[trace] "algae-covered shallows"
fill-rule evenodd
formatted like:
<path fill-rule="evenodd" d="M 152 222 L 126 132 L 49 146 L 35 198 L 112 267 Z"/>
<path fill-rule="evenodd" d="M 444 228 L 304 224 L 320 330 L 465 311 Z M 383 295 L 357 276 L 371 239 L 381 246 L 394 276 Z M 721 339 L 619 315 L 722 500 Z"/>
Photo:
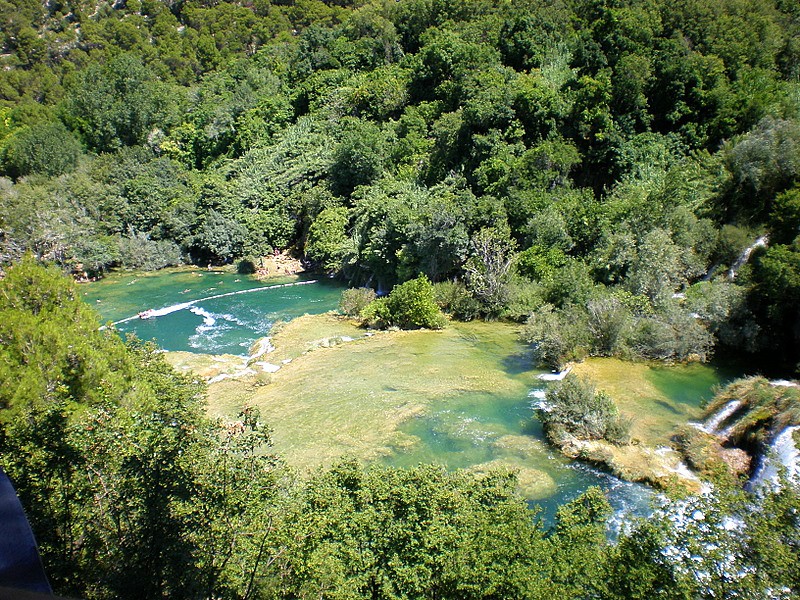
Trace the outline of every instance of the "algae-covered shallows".
<path fill-rule="evenodd" d="M 326 315 L 294 320 L 273 336 L 276 349 L 266 360 L 282 367 L 274 374 L 263 374 L 257 379 L 227 379 L 209 387 L 210 412 L 233 419 L 245 402 L 260 406 L 264 420 L 272 427 L 276 451 L 290 463 L 304 470 L 327 464 L 346 454 L 399 466 L 435 461 L 453 468 L 484 469 L 506 466 L 517 471 L 523 493 L 531 500 L 561 503 L 593 484 L 616 489 L 621 499 L 635 493 L 611 478 L 564 459 L 544 443 L 531 406 L 530 390 L 543 387 L 525 347 L 518 340 L 516 326 L 499 323 L 453 323 L 442 331 L 383 332 L 367 338 L 351 324 Z M 164 347 L 217 354 L 222 347 L 232 354 L 246 355 L 252 340 L 271 333 L 273 323 L 307 313 L 324 313 L 336 306 L 340 288 L 324 283 L 223 297 L 202 305 L 206 313 L 220 316 L 210 328 L 206 317 L 183 310 L 152 321 L 134 322 L 141 338 L 155 337 Z M 120 275 L 115 280 L 80 288 L 107 319 L 117 319 L 148 307 L 159 307 L 265 284 L 232 274 L 183 271 L 153 275 Z M 641 422 L 651 424 L 660 435 L 695 415 L 697 404 L 673 399 L 669 409 L 642 411 L 621 401 L 622 412 L 633 411 Z M 653 385 L 671 398 L 680 396 L 681 383 L 671 393 L 667 384 L 673 372 L 680 383 L 686 374 L 679 370 L 665 370 Z M 712 369 L 693 365 L 690 381 L 707 381 L 707 390 L 715 381 Z M 183 354 L 183 364 L 214 362 L 199 355 Z M 629 383 L 638 377 L 634 369 L 620 375 Z"/>

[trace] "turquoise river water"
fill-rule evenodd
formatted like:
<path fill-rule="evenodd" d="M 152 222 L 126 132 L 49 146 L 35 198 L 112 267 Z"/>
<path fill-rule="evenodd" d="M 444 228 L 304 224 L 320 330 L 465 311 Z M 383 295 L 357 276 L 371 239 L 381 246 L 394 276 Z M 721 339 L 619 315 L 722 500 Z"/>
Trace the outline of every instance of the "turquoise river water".
<path fill-rule="evenodd" d="M 410 448 L 398 448 L 382 462 L 401 467 L 426 462 L 440 463 L 453 470 L 503 462 L 521 468 L 520 478 L 532 504 L 539 504 L 544 522 L 550 522 L 557 506 L 577 496 L 590 486 L 597 485 L 604 489 L 615 510 L 615 522 L 647 514 L 653 493 L 648 487 L 629 483 L 581 463 L 566 460 L 547 445 L 534 415 L 532 391 L 544 389 L 546 384 L 537 380 L 525 348 L 520 343 L 512 346 L 477 348 L 489 357 L 486 368 L 500 369 L 520 384 L 501 394 L 466 392 L 449 396 L 446 401 L 433 401 L 427 413 L 404 423 L 403 432 L 419 441 Z M 85 301 L 96 308 L 106 322 L 113 322 L 121 333 L 132 333 L 143 339 L 153 339 L 166 350 L 246 355 L 253 341 L 268 334 L 276 321 L 285 321 L 304 314 L 319 314 L 336 308 L 342 287 L 329 280 L 272 280 L 265 284 L 247 276 L 199 269 L 157 273 L 117 274 L 79 288 Z M 711 395 L 711 387 L 722 379 L 711 370 L 699 378 L 666 369 L 656 374 L 658 386 L 677 401 L 697 405 Z M 157 318 L 139 319 L 138 312 L 154 310 Z M 526 466 L 533 475 L 526 481 Z"/>

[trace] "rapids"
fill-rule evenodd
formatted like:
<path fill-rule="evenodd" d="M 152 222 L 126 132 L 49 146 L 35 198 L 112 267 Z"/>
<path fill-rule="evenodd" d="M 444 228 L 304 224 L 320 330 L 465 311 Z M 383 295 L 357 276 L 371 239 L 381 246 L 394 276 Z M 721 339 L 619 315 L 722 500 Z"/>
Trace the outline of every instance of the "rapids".
<path fill-rule="evenodd" d="M 356 340 L 342 338 L 343 346 L 298 358 L 274 374 L 275 382 L 259 389 L 265 396 L 262 414 L 274 429 L 275 450 L 289 458 L 301 456 L 300 466 L 314 468 L 311 461 L 343 455 L 357 447 L 363 456 L 397 467 L 432 461 L 452 469 L 463 468 L 479 471 L 498 466 L 517 470 L 523 494 L 542 509 L 541 517 L 550 522 L 557 507 L 595 484 L 605 490 L 616 512 L 610 526 L 617 527 L 631 515 L 646 516 L 654 492 L 646 486 L 624 482 L 602 471 L 566 459 L 547 444 L 533 410 L 550 382 L 564 376 L 536 371 L 513 326 L 500 324 L 452 324 L 443 332 L 412 332 L 408 335 L 375 336 Z M 122 333 L 155 340 L 163 349 L 216 355 L 230 354 L 242 357 L 242 369 L 253 363 L 253 356 L 269 362 L 273 347 L 265 340 L 276 323 L 307 314 L 320 314 L 336 308 L 342 288 L 330 281 L 279 280 L 266 284 L 239 274 L 183 270 L 153 274 L 123 274 L 80 287 L 83 298 Z M 666 373 L 659 375 L 667 388 L 673 383 L 676 406 L 657 414 L 659 421 L 687 422 L 682 408 L 688 385 L 696 393 L 697 377 L 693 374 L 691 384 L 680 383 L 688 375 L 678 369 L 674 377 Z M 370 436 L 370 432 L 386 413 L 381 401 L 404 408 L 387 437 Z M 314 449 L 321 431 L 330 431 L 333 439 L 322 453 Z M 302 449 L 306 429 L 314 432 L 307 450 Z M 345 420 L 366 420 L 353 430 Z M 719 378 L 708 376 L 706 391 Z M 139 313 L 146 310 L 152 318 L 139 318 Z M 378 443 L 376 452 L 364 447 Z M 225 382 L 217 385 L 245 385 Z M 347 418 L 338 425 L 334 419 Z M 230 417 L 236 416 L 231 404 Z"/>

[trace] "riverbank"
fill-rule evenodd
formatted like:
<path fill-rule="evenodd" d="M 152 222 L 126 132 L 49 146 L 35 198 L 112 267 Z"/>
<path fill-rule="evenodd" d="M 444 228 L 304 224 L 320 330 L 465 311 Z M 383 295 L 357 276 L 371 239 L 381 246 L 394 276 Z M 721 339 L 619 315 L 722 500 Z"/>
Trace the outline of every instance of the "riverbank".
<path fill-rule="evenodd" d="M 702 419 L 704 413 L 703 404 L 711 399 L 713 386 L 723 380 L 720 375 L 707 365 L 695 364 L 669 366 L 644 362 L 640 363 L 611 358 L 592 358 L 569 366 L 576 376 L 587 378 L 599 389 L 609 394 L 623 415 L 631 418 L 630 444 L 616 445 L 600 440 L 589 441 L 567 438 L 558 447 L 565 456 L 599 465 L 625 480 L 647 483 L 665 491 L 680 494 L 700 491 L 701 478 L 685 464 L 683 455 L 675 446 L 673 438 L 683 425 Z"/>

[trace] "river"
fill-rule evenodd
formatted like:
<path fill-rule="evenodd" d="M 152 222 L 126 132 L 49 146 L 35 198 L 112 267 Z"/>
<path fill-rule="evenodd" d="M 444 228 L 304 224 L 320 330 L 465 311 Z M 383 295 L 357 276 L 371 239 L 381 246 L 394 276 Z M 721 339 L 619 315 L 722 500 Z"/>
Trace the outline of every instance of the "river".
<path fill-rule="evenodd" d="M 514 327 L 497 324 L 453 324 L 444 332 L 398 336 L 374 346 L 328 353 L 312 353 L 304 367 L 299 360 L 290 366 L 296 375 L 305 368 L 304 379 L 287 377 L 264 388 L 262 394 L 276 394 L 286 406 L 276 400 L 265 403 L 265 417 L 274 429 L 275 450 L 288 456 L 303 456 L 303 431 L 331 431 L 331 437 L 340 437 L 322 450 L 309 446 L 306 456 L 340 452 L 340 447 L 357 447 L 360 429 L 346 434 L 348 424 L 335 421 L 360 406 L 366 420 L 371 409 L 380 417 L 383 405 L 368 404 L 390 400 L 392 406 L 414 406 L 420 409 L 399 421 L 391 439 L 382 444 L 377 460 L 387 465 L 401 467 L 432 461 L 452 469 L 467 468 L 480 471 L 499 466 L 517 470 L 523 492 L 532 505 L 539 505 L 544 522 L 551 522 L 557 507 L 594 484 L 604 489 L 615 510 L 614 523 L 647 514 L 653 492 L 645 486 L 624 482 L 595 468 L 567 460 L 547 445 L 534 414 L 535 393 L 548 385 L 538 379 L 526 348 L 518 342 Z M 247 276 L 199 269 L 154 273 L 118 274 L 80 288 L 83 299 L 96 308 L 107 322 L 117 322 L 118 331 L 153 340 L 166 350 L 246 356 L 253 341 L 269 334 L 275 323 L 307 314 L 320 314 L 336 308 L 342 287 L 331 281 L 289 278 L 260 282 Z M 709 368 L 699 382 L 679 369 L 660 372 L 661 383 L 682 404 L 689 395 L 695 408 L 719 379 Z M 157 318 L 139 319 L 137 314 L 146 310 L 156 310 Z M 673 410 L 676 424 L 688 417 Z M 324 396 L 324 405 L 314 403 Z"/>

